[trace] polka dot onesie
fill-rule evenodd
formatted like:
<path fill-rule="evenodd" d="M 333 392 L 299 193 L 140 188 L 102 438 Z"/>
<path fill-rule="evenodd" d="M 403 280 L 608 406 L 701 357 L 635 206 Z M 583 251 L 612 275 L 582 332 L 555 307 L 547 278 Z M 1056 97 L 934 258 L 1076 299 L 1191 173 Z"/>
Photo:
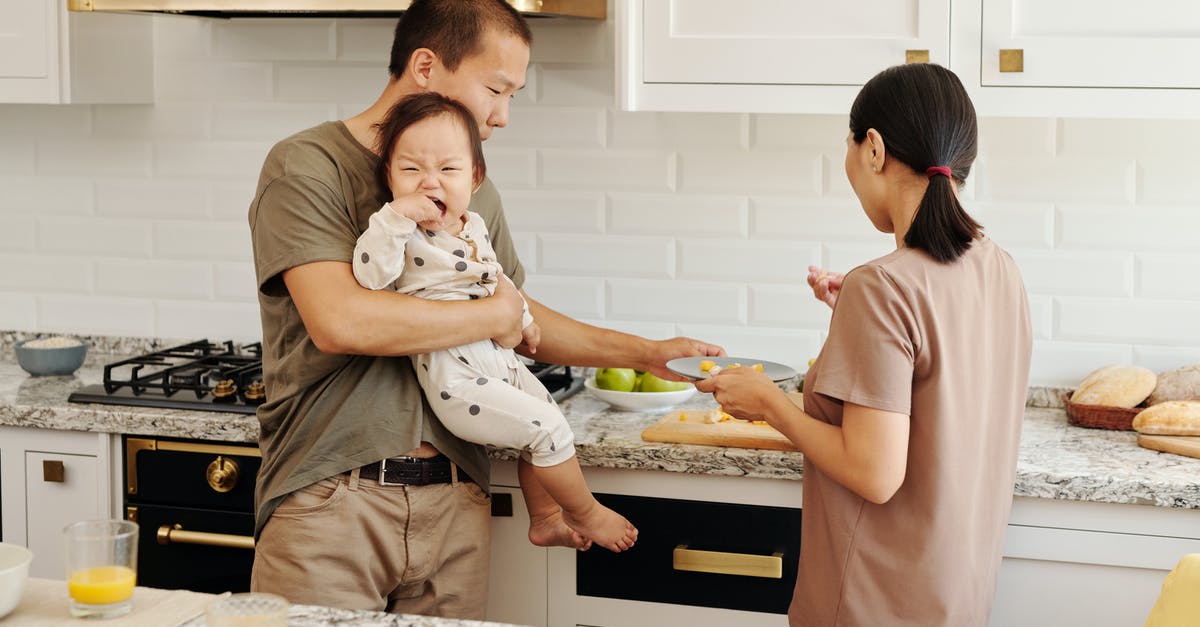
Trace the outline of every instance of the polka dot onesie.
<path fill-rule="evenodd" d="M 489 339 L 454 348 L 411 356 L 418 380 L 435 414 L 450 431 L 464 440 L 497 447 L 518 449 L 533 465 L 552 466 L 567 460 L 574 454 L 573 433 L 549 392 L 510 349 L 501 348 Z M 467 212 L 459 235 L 423 230 L 412 220 L 397 213 L 388 204 L 371 216 L 367 230 L 358 238 L 353 257 L 353 273 L 360 284 L 370 289 L 385 289 L 435 300 L 464 300 L 490 296 L 494 291 L 501 269 L 489 239 L 485 223 L 477 213 Z M 526 306 L 522 325 L 527 326 L 533 321 Z"/>

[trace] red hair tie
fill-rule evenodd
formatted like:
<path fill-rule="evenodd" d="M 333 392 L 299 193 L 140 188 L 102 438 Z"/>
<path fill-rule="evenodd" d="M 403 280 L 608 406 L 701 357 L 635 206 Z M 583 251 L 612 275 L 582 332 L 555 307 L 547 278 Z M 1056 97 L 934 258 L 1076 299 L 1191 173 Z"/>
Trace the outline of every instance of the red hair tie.
<path fill-rule="evenodd" d="M 928 178 L 930 179 L 939 174 L 946 176 L 948 178 L 952 178 L 952 171 L 950 167 L 944 166 L 934 166 L 927 168 L 925 172 Z"/>

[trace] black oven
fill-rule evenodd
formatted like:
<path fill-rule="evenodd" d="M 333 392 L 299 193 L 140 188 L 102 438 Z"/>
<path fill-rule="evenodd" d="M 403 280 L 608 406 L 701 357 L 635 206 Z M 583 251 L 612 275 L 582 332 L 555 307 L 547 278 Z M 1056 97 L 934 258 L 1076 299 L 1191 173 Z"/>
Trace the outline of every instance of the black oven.
<path fill-rule="evenodd" d="M 248 591 L 253 558 L 254 502 L 255 479 L 261 462 L 260 450 L 253 445 L 132 436 L 124 436 L 125 474 L 125 516 L 139 524 L 138 583 L 150 587 L 215 593 Z"/>

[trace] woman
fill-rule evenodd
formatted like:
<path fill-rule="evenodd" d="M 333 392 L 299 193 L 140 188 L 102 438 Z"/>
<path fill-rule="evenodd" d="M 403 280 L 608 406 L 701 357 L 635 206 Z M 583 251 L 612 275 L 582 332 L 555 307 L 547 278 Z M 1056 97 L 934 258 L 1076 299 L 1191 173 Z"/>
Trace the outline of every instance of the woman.
<path fill-rule="evenodd" d="M 865 85 L 851 108 L 845 172 L 867 216 L 879 231 L 895 234 L 897 250 L 839 277 L 811 267 L 808 280 L 816 296 L 834 308 L 827 340 L 805 379 L 803 410 L 794 406 L 766 376 L 747 368 L 726 370 L 696 386 L 714 395 L 725 411 L 741 419 L 766 420 L 793 441 L 804 454 L 803 519 L 799 572 L 789 616 L 791 626 L 987 625 L 1011 500 L 1031 349 L 1031 330 L 1025 289 L 1015 264 L 963 209 L 956 195 L 976 156 L 977 125 L 973 106 L 955 74 L 937 65 L 913 64 L 886 69 Z"/>

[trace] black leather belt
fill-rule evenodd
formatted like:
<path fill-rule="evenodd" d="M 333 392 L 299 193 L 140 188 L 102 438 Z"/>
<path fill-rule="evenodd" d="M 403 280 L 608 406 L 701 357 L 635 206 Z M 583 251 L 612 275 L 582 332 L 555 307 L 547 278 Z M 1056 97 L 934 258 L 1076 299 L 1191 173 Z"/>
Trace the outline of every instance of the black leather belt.
<path fill-rule="evenodd" d="M 359 479 L 377 481 L 381 485 L 409 485 L 418 486 L 451 482 L 453 478 L 451 470 L 452 462 L 444 454 L 429 458 L 399 457 L 385 459 L 378 462 L 362 466 L 359 470 Z M 460 467 L 457 472 L 458 481 L 473 481 Z"/>

